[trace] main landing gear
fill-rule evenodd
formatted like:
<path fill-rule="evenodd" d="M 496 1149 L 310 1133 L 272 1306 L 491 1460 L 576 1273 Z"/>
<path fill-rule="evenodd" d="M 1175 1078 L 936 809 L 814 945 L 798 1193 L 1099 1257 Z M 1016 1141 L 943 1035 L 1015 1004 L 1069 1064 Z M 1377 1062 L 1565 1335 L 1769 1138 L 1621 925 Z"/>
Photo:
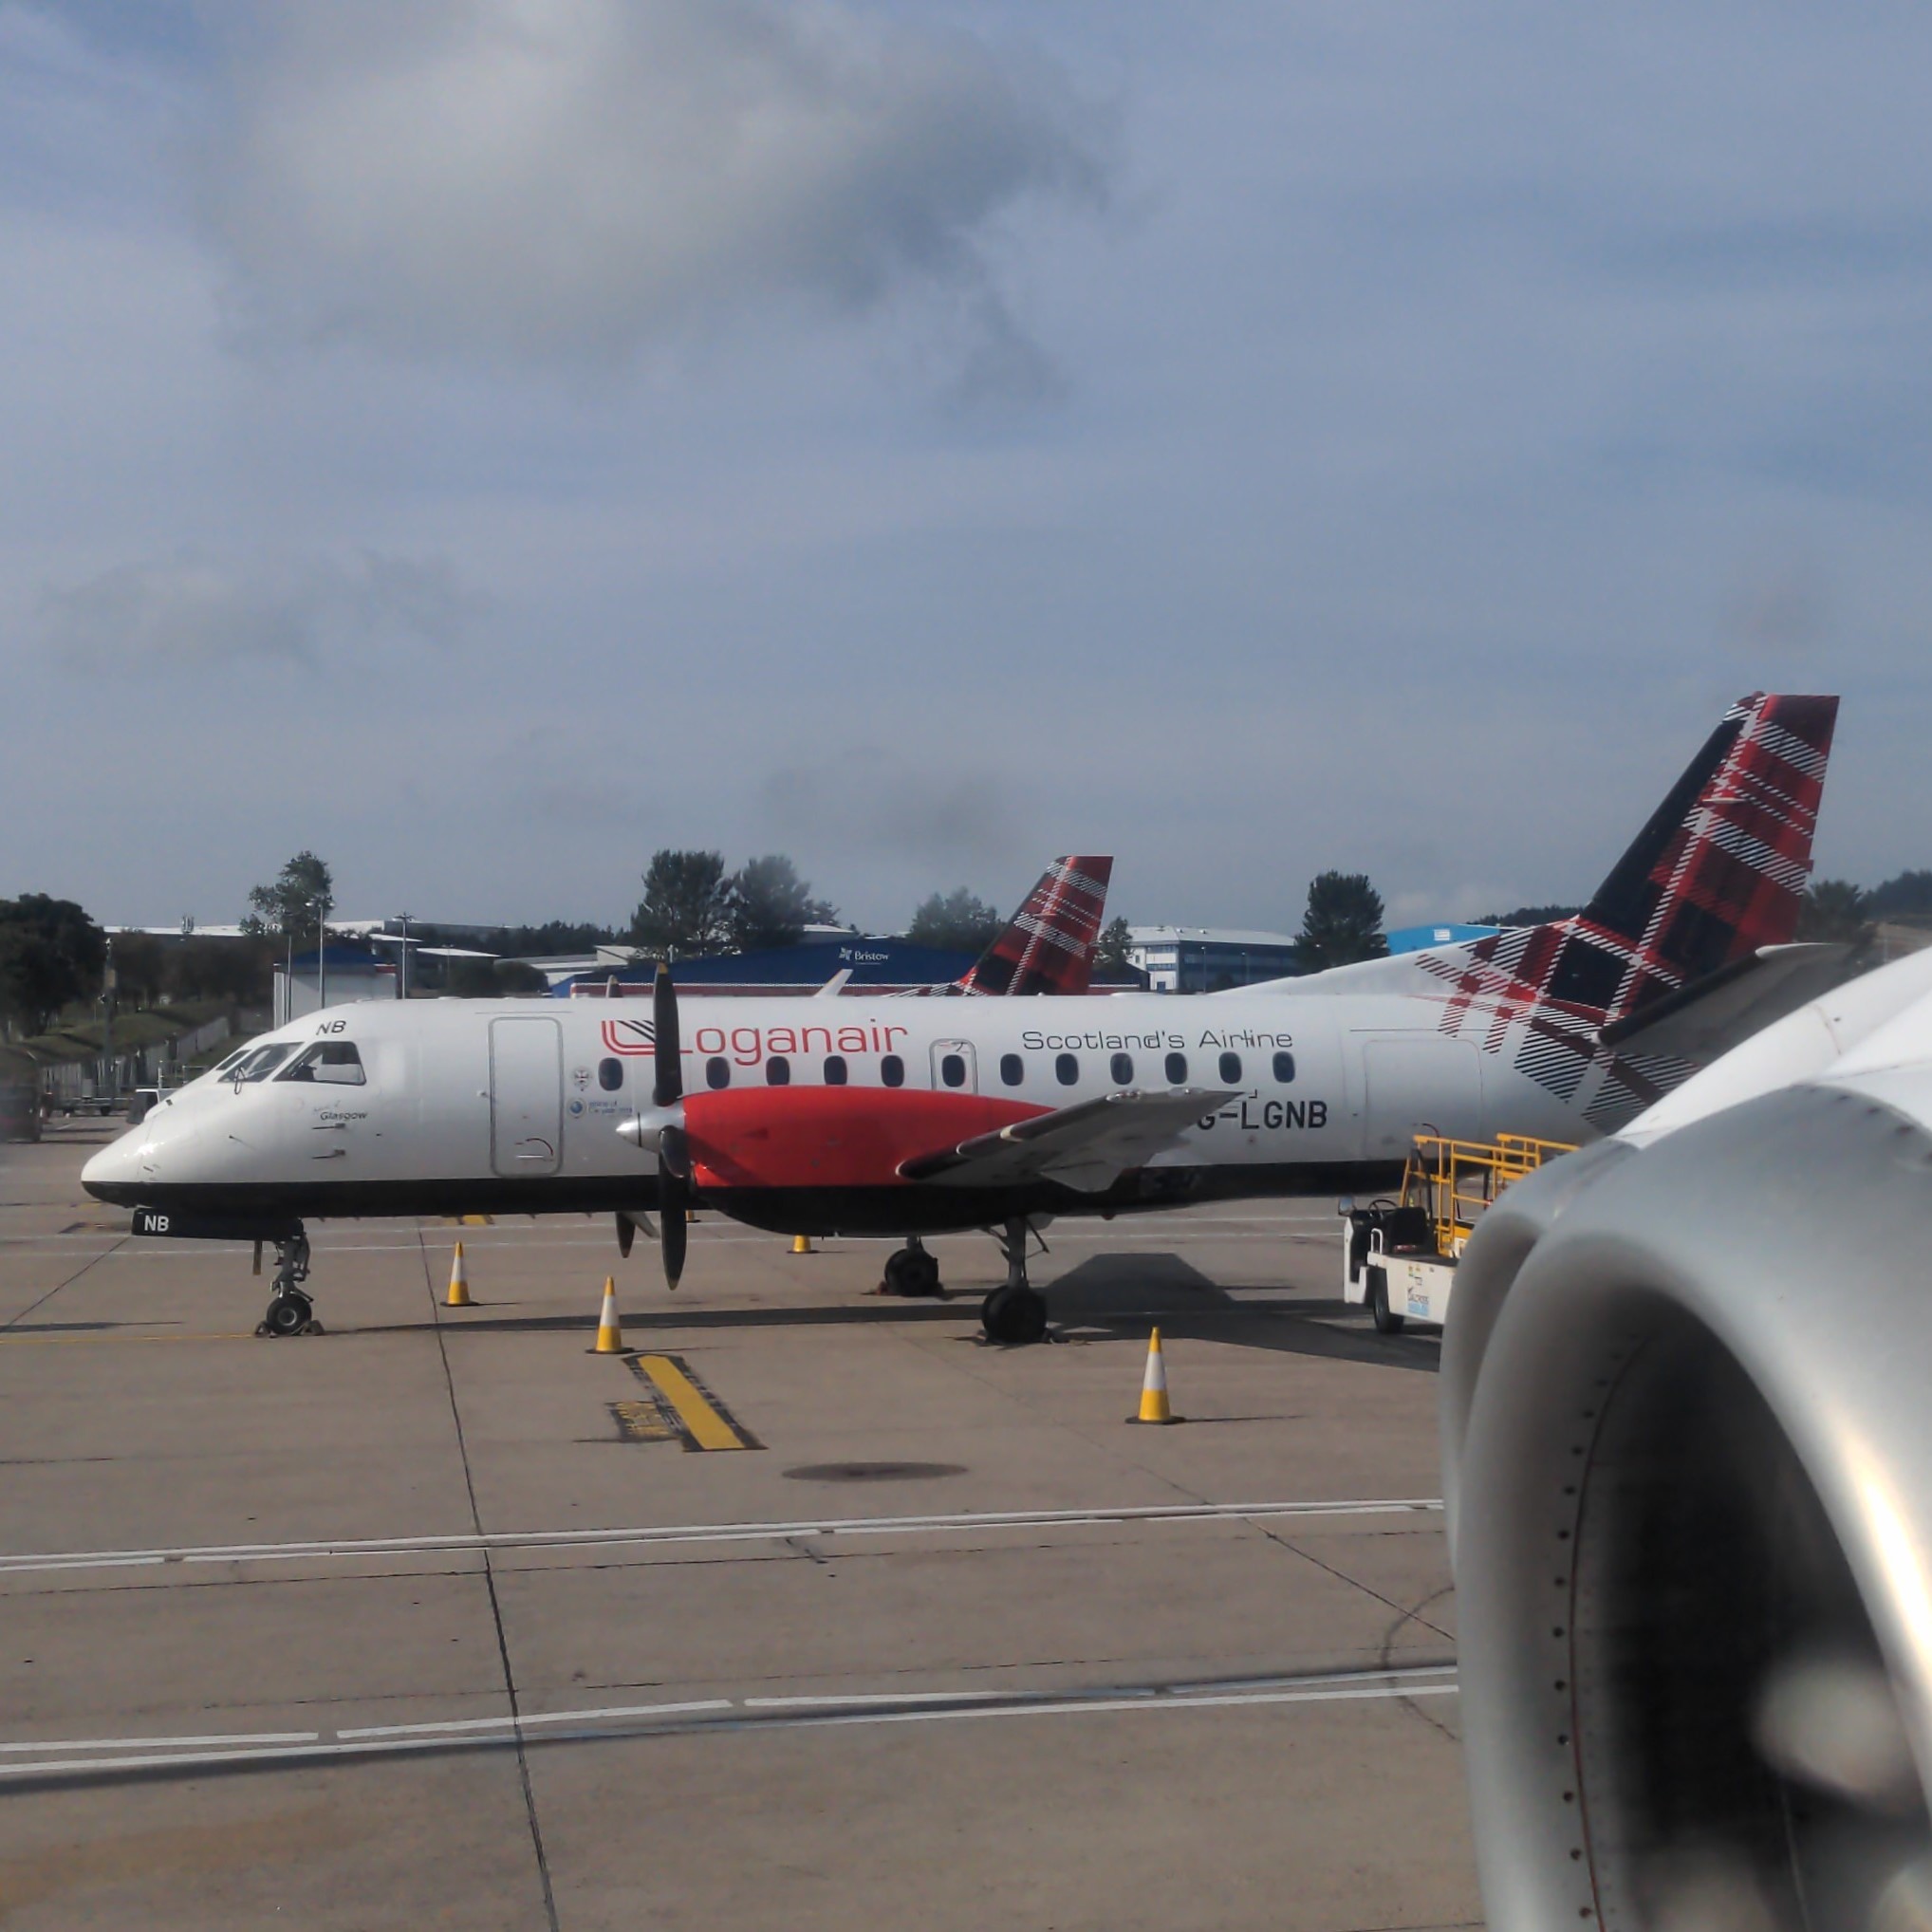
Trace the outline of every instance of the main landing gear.
<path fill-rule="evenodd" d="M 324 1333 L 322 1324 L 314 1319 L 311 1298 L 300 1289 L 309 1274 L 309 1244 L 305 1233 L 298 1231 L 294 1235 L 275 1241 L 277 1265 L 268 1309 L 255 1332 L 258 1336 L 276 1337 Z"/>
<path fill-rule="evenodd" d="M 1005 1346 L 1026 1346 L 1043 1341 L 1047 1331 L 1047 1308 L 1044 1298 L 1029 1284 L 1027 1273 L 1027 1244 L 1032 1230 L 1025 1217 L 1010 1217 L 1000 1235 L 996 1235 L 1008 1264 L 1008 1282 L 987 1294 L 980 1313 L 987 1340 Z"/>
<path fill-rule="evenodd" d="M 944 1295 L 938 1261 L 924 1247 L 920 1235 L 907 1236 L 905 1246 L 890 1254 L 884 1263 L 880 1293 L 907 1297 L 932 1297 Z"/>

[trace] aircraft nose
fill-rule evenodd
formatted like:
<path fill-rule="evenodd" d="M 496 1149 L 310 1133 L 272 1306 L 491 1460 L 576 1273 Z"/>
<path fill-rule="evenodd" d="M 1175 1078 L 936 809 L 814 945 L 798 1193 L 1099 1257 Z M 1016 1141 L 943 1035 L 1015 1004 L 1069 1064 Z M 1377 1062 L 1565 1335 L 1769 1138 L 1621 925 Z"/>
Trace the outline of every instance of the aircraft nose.
<path fill-rule="evenodd" d="M 149 1130 L 144 1124 L 126 1132 L 91 1157 L 82 1169 L 82 1183 L 88 1193 L 104 1201 L 123 1205 L 137 1205 L 142 1183 L 153 1179 Z"/>

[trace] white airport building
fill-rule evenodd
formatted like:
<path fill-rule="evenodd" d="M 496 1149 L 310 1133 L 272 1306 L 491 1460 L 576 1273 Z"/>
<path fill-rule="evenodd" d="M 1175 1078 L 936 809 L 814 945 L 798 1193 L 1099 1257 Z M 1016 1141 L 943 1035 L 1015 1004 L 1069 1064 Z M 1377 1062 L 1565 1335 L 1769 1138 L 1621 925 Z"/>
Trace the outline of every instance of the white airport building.
<path fill-rule="evenodd" d="M 1150 992 L 1201 994 L 1302 973 L 1293 937 L 1276 932 L 1159 925 L 1129 926 L 1128 960 L 1145 975 Z"/>

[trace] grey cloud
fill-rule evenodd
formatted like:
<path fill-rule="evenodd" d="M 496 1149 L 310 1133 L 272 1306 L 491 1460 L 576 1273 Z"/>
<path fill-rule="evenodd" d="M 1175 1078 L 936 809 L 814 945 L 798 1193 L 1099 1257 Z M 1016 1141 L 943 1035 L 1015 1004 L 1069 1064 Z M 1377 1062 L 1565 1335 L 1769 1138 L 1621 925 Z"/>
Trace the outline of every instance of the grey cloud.
<path fill-rule="evenodd" d="M 774 771 L 759 788 L 760 817 L 768 836 L 837 855 L 865 855 L 934 864 L 992 865 L 1022 854 L 1024 844 L 1010 781 L 996 771 L 948 771 L 937 764 L 915 767 L 888 751 L 858 746 L 827 763 Z"/>
<path fill-rule="evenodd" d="M 953 405 L 965 411 L 987 407 L 1026 407 L 1062 400 L 1069 387 L 1064 373 L 1039 344 L 1020 326 L 995 290 L 984 288 L 967 314 L 968 339 L 951 392 Z"/>
<path fill-rule="evenodd" d="M 192 555 L 125 564 L 70 586 L 50 588 L 42 600 L 46 641 L 55 655 L 75 667 L 204 666 L 220 660 L 268 659 L 312 663 L 330 646 L 359 635 L 385 641 L 400 636 L 446 646 L 457 641 L 470 603 L 446 565 L 366 552 L 350 565 L 328 559 L 290 568 L 226 564 Z"/>
<path fill-rule="evenodd" d="M 1720 636 L 1729 646 L 1745 654 L 1791 657 L 1812 653 L 1826 641 L 1831 615 L 1830 587 L 1820 567 L 1802 551 L 1765 556 L 1740 573 L 1730 591 L 1720 617 Z"/>
<path fill-rule="evenodd" d="M 830 4 L 784 8 L 754 0 L 436 0 L 402 10 L 383 0 L 343 0 L 343 5 L 226 15 L 229 62 L 217 133 L 202 153 L 202 202 L 255 324 L 313 338 L 348 334 L 406 352 L 554 362 L 617 359 L 652 338 L 761 311 L 794 297 L 839 312 L 871 309 L 906 284 L 957 289 L 969 307 L 992 283 L 984 244 L 989 222 L 1029 195 L 1102 199 L 1106 176 L 1096 121 L 1046 64 L 999 55 L 964 34 Z"/>

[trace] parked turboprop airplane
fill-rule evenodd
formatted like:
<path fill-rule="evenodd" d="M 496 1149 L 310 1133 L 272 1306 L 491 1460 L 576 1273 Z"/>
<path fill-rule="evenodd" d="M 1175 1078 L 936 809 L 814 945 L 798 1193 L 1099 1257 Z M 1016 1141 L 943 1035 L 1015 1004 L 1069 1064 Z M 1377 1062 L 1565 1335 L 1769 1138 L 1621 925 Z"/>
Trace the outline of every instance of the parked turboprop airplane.
<path fill-rule="evenodd" d="M 886 1282 L 901 1291 L 932 1291 L 938 1277 L 919 1237 L 946 1230 L 998 1229 L 1010 1273 L 981 1311 L 994 1339 L 1037 1340 L 1046 1309 L 1025 1275 L 1028 1239 L 1052 1216 L 1154 1209 L 1194 1200 L 1362 1188 L 1392 1180 L 1419 1126 L 1476 1139 L 1502 1129 L 1550 1139 L 1584 1139 L 1619 1125 L 1694 1069 L 1679 1048 L 1703 995 L 1721 1001 L 1728 1026 L 1703 1029 L 1711 1051 L 1767 1018 L 1790 969 L 1795 924 L 1835 717 L 1836 698 L 1755 696 L 1733 707 L 1579 918 L 1202 1000 L 1135 994 L 1031 1002 L 679 998 L 661 975 L 648 1021 L 575 1004 L 552 1012 L 526 1001 L 371 1003 L 305 1017 L 165 1105 L 87 1165 L 83 1180 L 99 1198 L 139 1207 L 135 1232 L 275 1240 L 281 1262 L 266 1326 L 290 1333 L 309 1321 L 302 1217 L 496 1212 L 615 1212 L 621 1234 L 660 1205 L 666 1274 L 677 1284 L 689 1201 L 784 1233 L 901 1235 Z"/>

